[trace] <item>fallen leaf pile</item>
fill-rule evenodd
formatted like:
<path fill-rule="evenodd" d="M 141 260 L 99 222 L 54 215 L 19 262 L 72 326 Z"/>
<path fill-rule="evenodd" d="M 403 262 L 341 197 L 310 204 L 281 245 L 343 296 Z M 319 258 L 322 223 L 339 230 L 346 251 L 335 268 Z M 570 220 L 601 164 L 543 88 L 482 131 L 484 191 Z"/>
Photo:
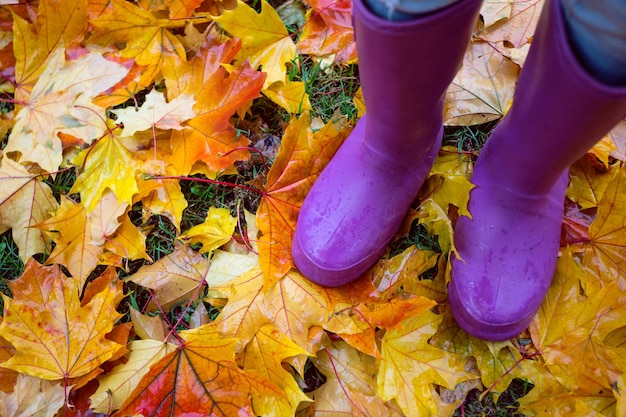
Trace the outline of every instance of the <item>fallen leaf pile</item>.
<path fill-rule="evenodd" d="M 626 205 L 625 128 L 620 126 L 571 168 L 558 269 L 546 300 L 527 332 L 507 342 L 491 343 L 472 338 L 454 324 L 447 302 L 448 259 L 454 255 L 453 227 L 458 215 L 466 215 L 473 155 L 444 146 L 414 208 L 409 213 L 389 253 L 356 283 L 328 290 L 310 282 L 297 272 L 290 257 L 291 240 L 300 206 L 315 179 L 355 124 L 339 113 L 325 123 L 311 117 L 307 84 L 293 76 L 300 55 L 317 61 L 324 69 L 357 62 L 348 0 L 247 4 L 240 0 L 41 0 L 0 6 L 0 138 L 0 233 L 10 233 L 25 267 L 20 276 L 3 277 L 8 285 L 0 327 L 0 416 L 142 415 L 147 416 L 452 416 L 475 388 L 499 399 L 513 381 L 526 381 L 533 389 L 519 400 L 519 411 L 527 415 L 626 416 Z M 500 119 L 509 104 L 543 2 L 537 1 L 486 1 L 463 65 L 446 99 L 446 124 L 464 126 Z M 262 97 L 287 115 L 278 153 L 261 159 L 256 177 L 242 184 L 220 180 L 259 155 L 248 129 L 252 107 Z M 212 207 L 191 226 L 182 220 L 190 203 L 183 185 L 208 183 L 263 196 L 254 214 L 225 204 Z M 158 218 L 171 222 L 172 246 L 161 256 L 150 256 L 146 241 Z M 76 178 L 62 193 L 50 185 L 69 172 Z"/>

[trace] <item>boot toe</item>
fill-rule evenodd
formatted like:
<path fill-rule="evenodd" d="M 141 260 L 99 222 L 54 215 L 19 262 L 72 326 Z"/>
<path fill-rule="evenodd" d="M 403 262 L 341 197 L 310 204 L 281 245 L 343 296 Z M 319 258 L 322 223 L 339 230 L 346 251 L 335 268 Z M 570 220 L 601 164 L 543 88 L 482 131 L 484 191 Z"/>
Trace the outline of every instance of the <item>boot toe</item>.
<path fill-rule="evenodd" d="M 448 287 L 448 295 L 453 315 L 459 326 L 472 336 L 485 340 L 496 341 L 508 340 L 520 334 L 529 326 L 538 308 L 537 301 L 543 299 L 543 294 L 535 294 L 542 291 L 537 288 L 521 288 L 513 282 L 506 283 L 483 276 L 479 279 L 466 279 L 463 273 L 459 273 L 457 267 L 457 272 Z M 494 280 L 498 282 L 498 288 L 493 287 Z M 463 261 L 453 260 L 453 265 Z"/>
<path fill-rule="evenodd" d="M 334 255 L 326 254 L 326 256 L 314 256 L 311 250 L 307 250 L 306 241 L 302 242 L 298 232 L 295 232 L 292 244 L 292 254 L 293 260 L 298 270 L 311 281 L 320 285 L 327 287 L 334 287 L 344 285 L 357 279 L 370 268 L 382 254 L 385 248 L 366 254 L 360 259 L 355 260 L 353 259 L 346 261 L 346 257 L 336 251 Z"/>

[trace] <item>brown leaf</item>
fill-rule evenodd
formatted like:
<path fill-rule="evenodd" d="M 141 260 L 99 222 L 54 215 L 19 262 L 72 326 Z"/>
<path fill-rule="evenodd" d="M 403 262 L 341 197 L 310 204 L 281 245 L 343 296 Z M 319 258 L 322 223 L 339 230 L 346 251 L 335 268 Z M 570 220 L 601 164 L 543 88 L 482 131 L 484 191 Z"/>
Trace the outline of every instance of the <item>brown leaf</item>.
<path fill-rule="evenodd" d="M 167 310 L 179 301 L 197 297 L 202 286 L 210 263 L 201 255 L 195 252 L 189 247 L 181 244 L 177 244 L 173 253 L 162 258 L 153 264 L 144 266 L 135 273 L 127 278 L 139 285 L 154 290 L 156 300 L 162 309 Z M 154 310 L 157 306 L 151 301 L 150 309 Z"/>

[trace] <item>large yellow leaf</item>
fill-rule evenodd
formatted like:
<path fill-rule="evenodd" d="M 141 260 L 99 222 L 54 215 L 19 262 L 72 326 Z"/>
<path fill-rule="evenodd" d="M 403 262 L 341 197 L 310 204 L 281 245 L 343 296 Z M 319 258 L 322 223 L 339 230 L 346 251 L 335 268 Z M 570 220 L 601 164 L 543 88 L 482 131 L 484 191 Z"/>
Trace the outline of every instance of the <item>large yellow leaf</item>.
<path fill-rule="evenodd" d="M 266 190 L 257 213 L 257 222 L 261 235 L 259 246 L 259 259 L 266 281 L 266 287 L 269 287 L 294 266 L 291 257 L 291 243 L 299 210 L 305 197 L 316 178 L 349 133 L 350 129 L 345 123 L 344 119 L 333 119 L 314 134 L 310 126 L 310 116 L 306 111 L 297 119 L 293 119 L 285 131 L 278 154 L 267 176 Z"/>
<path fill-rule="evenodd" d="M 5 309 L 4 320 L 0 326 L 0 335 L 13 344 L 17 352 L 2 366 L 30 375 L 49 380 L 67 380 L 85 375 L 95 370 L 125 346 L 106 339 L 106 335 L 111 331 L 116 320 L 122 316 L 114 310 L 122 297 L 121 282 L 110 284 L 83 306 L 79 298 L 80 287 L 77 279 L 65 277 L 58 267 L 43 267 L 31 260 L 21 277 L 10 284 L 14 295 L 13 299 L 4 296 Z"/>
<path fill-rule="evenodd" d="M 103 251 L 103 247 L 92 244 L 91 228 L 88 220 L 86 211 L 82 204 L 77 204 L 63 197 L 61 206 L 54 216 L 36 226 L 43 231 L 57 244 L 46 261 L 47 264 L 60 264 L 65 266 L 72 276 L 84 284 L 88 275 L 96 266 Z"/>
<path fill-rule="evenodd" d="M 589 227 L 589 235 L 590 243 L 586 251 L 584 262 L 586 269 L 591 272 L 593 283 L 600 283 L 611 286 L 616 282 L 623 291 L 626 287 L 626 241 L 624 237 L 626 233 L 626 214 L 622 208 L 626 206 L 626 166 L 622 165 L 617 173 L 610 182 L 606 188 L 599 203 L 596 218 Z"/>
<path fill-rule="evenodd" d="M 602 342 L 608 334 L 626 324 L 626 296 L 614 287 L 588 287 L 585 294 L 580 293 L 580 281 L 583 272 L 573 259 L 570 251 L 566 251 L 564 256 L 560 259 L 556 274 L 545 301 L 530 328 L 534 343 L 541 352 L 550 370 L 561 384 L 572 390 L 584 393 L 593 393 L 602 387 L 609 388 L 616 380 L 621 371 L 618 366 L 618 355 Z M 572 363 L 584 363 L 585 367 L 572 367 Z"/>
<path fill-rule="evenodd" d="M 62 46 L 68 46 L 80 42 L 85 35 L 87 27 L 87 0 L 44 0 L 39 3 L 36 17 L 33 23 L 29 23 L 15 13 L 13 14 L 14 24 L 13 30 L 14 34 L 13 47 L 16 60 L 15 69 L 16 81 L 19 87 L 16 99 L 21 100 L 26 99 L 32 87 L 40 76 L 46 69 L 48 64 L 47 60 L 54 50 Z"/>
<path fill-rule="evenodd" d="M 428 312 L 405 321 L 395 329 L 387 332 L 383 338 L 381 350 L 382 361 L 378 374 L 378 395 L 385 401 L 396 399 L 406 416 L 439 416 L 436 399 L 432 383 L 452 389 L 459 383 L 477 377 L 466 372 L 460 359 L 455 355 L 430 345 L 428 341 L 443 318 L 433 313 Z"/>
<path fill-rule="evenodd" d="M 115 416 L 123 416 L 140 414 L 156 417 L 192 415 L 222 417 L 258 415 L 252 410 L 252 395 L 271 396 L 281 398 L 285 395 L 279 388 L 257 372 L 249 370 L 241 370 L 235 362 L 236 339 L 225 338 L 208 325 L 180 333 L 185 343 L 175 351 L 167 354 L 150 368 Z"/>
<path fill-rule="evenodd" d="M 102 136 L 107 127 L 105 109 L 91 102 L 95 97 L 112 86 L 123 78 L 128 72 L 123 66 L 108 60 L 98 53 L 90 53 L 74 61 L 66 62 L 64 48 L 57 48 L 51 55 L 45 70 L 37 81 L 25 106 L 19 109 L 14 126 L 5 149 L 7 153 L 16 152 L 20 154 L 19 160 L 23 163 L 29 162 L 38 164 L 45 172 L 56 172 L 62 162 L 62 143 L 58 134 L 69 135 L 88 143 Z"/>
<path fill-rule="evenodd" d="M 112 0 L 113 9 L 111 13 L 105 14 L 90 22 L 94 29 L 89 42 L 104 46 L 117 45 L 124 45 L 119 54 L 125 58 L 132 58 L 141 66 L 151 66 L 155 68 L 150 71 L 160 70 L 165 56 L 175 56 L 184 61 L 186 57 L 184 48 L 180 40 L 167 29 L 171 27 L 179 27 L 183 25 L 183 21 L 166 19 L 159 19 L 149 12 L 141 9 L 132 3 L 121 0 Z"/>
<path fill-rule="evenodd" d="M 138 189 L 136 177 L 140 168 L 140 164 L 128 150 L 113 136 L 108 134 L 90 148 L 81 152 L 73 163 L 82 169 L 69 193 L 81 193 L 81 200 L 89 214 L 95 208 L 99 200 L 108 189 L 114 193 L 120 203 L 132 204 L 133 196 L 138 193 Z"/>
<path fill-rule="evenodd" d="M 237 8 L 231 11 L 226 11 L 220 16 L 215 16 L 214 20 L 220 24 L 230 34 L 242 40 L 243 48 L 238 56 L 241 61 L 249 59 L 251 66 L 256 69 L 261 66 L 263 71 L 267 73 L 264 89 L 278 81 L 286 81 L 286 64 L 292 61 L 296 55 L 296 47 L 287 30 L 276 11 L 265 0 L 261 0 L 261 13 L 259 14 L 245 3 L 239 0 Z"/>
<path fill-rule="evenodd" d="M 319 347 L 316 342 L 310 339 L 310 332 L 313 327 L 323 327 L 333 310 L 331 299 L 326 289 L 309 281 L 298 272 L 292 271 L 287 274 L 273 286 L 265 289 L 264 306 L 265 314 L 279 331 L 286 335 L 298 345 L 303 348 L 310 354 L 315 354 Z"/>
<path fill-rule="evenodd" d="M 280 417 L 295 415 L 296 409 L 301 402 L 310 400 L 302 391 L 291 374 L 285 370 L 283 363 L 285 359 L 297 356 L 307 356 L 307 352 L 277 330 L 269 323 L 260 328 L 251 341 L 247 344 L 243 359 L 243 368 L 257 371 L 275 384 L 285 393 L 285 397 L 269 396 L 260 396 L 255 393 L 251 394 L 255 410 L 259 415 Z"/>
<path fill-rule="evenodd" d="M 245 342 L 247 342 L 255 335 L 256 331 L 266 324 L 271 323 L 270 319 L 265 315 L 263 299 L 264 299 L 263 288 L 263 277 L 260 268 L 256 267 L 234 279 L 234 280 L 224 285 L 216 285 L 211 287 L 211 290 L 219 293 L 228 299 L 228 303 L 224 307 L 214 323 L 217 329 L 226 337 L 235 337 Z"/>
<path fill-rule="evenodd" d="M 12 236 L 19 249 L 19 254 L 24 264 L 34 253 L 43 253 L 46 249 L 46 238 L 41 231 L 32 227 L 49 218 L 58 206 L 48 185 L 42 182 L 40 178 L 33 176 L 26 171 L 24 167 L 4 156 L 0 166 L 0 234 L 12 228 Z"/>

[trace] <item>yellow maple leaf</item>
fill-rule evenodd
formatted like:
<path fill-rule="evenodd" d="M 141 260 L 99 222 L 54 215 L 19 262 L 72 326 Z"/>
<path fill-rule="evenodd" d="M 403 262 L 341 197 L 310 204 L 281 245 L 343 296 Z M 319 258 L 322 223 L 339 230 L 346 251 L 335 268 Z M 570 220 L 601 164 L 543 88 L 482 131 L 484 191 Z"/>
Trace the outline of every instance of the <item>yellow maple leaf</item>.
<path fill-rule="evenodd" d="M 621 165 L 618 172 L 611 180 L 607 186 L 598 205 L 598 209 L 595 220 L 589 225 L 589 235 L 590 243 L 586 249 L 586 253 L 583 263 L 587 270 L 591 272 L 588 284 L 593 285 L 599 284 L 611 286 L 619 282 L 619 288 L 626 288 L 626 242 L 623 237 L 626 230 L 626 214 L 621 208 L 626 206 L 626 166 Z"/>
<path fill-rule="evenodd" d="M 16 97 L 19 101 L 26 100 L 32 87 L 47 67 L 50 56 L 60 45 L 69 46 L 80 41 L 85 35 L 87 28 L 87 0 L 42 0 L 37 10 L 37 17 L 33 23 L 29 23 L 16 13 L 13 14 L 14 28 L 13 49 L 16 61 L 15 65 L 16 79 L 18 86 Z"/>
<path fill-rule="evenodd" d="M 204 222 L 198 225 L 192 227 L 183 233 L 179 238 L 184 242 L 190 244 L 194 244 L 198 243 L 202 244 L 201 252 L 204 253 L 212 251 L 227 243 L 231 238 L 237 224 L 237 219 L 231 216 L 228 209 L 222 208 L 210 207 Z"/>
<path fill-rule="evenodd" d="M 112 0 L 112 12 L 101 16 L 89 22 L 94 27 L 89 42 L 104 46 L 120 44 L 124 46 L 119 53 L 122 57 L 134 59 L 138 65 L 149 67 L 151 72 L 157 72 L 162 67 L 165 56 L 173 55 L 184 61 L 186 57 L 184 47 L 178 38 L 167 29 L 171 27 L 180 27 L 184 25 L 184 20 L 158 19 L 155 15 L 148 11 L 143 10 L 134 4 L 121 0 Z"/>
<path fill-rule="evenodd" d="M 277 330 L 270 324 L 266 324 L 259 330 L 247 345 L 244 353 L 243 368 L 257 371 L 275 384 L 285 393 L 285 397 L 267 396 L 260 396 L 255 393 L 252 394 L 254 409 L 259 415 L 280 417 L 294 415 L 299 404 L 304 401 L 310 401 L 309 397 L 302 392 L 292 375 L 287 372 L 283 366 L 283 361 L 288 358 L 299 356 L 307 356 L 307 352 Z"/>
<path fill-rule="evenodd" d="M 534 343 L 541 352 L 552 374 L 568 389 L 589 394 L 602 387 L 609 388 L 621 372 L 617 354 L 603 342 L 606 336 L 612 331 L 622 327 L 626 318 L 626 297 L 614 287 L 589 286 L 582 295 L 580 282 L 585 272 L 573 257 L 571 250 L 565 250 L 557 265 L 557 270 L 547 296 L 530 328 Z M 572 368 L 571 363 L 585 363 L 586 366 Z"/>
<path fill-rule="evenodd" d="M 115 195 L 120 203 L 132 204 L 133 196 L 139 191 L 136 177 L 141 165 L 127 149 L 113 136 L 108 134 L 92 146 L 79 154 L 73 161 L 75 165 L 82 168 L 69 193 L 81 193 L 81 200 L 87 212 L 91 213 L 107 190 L 111 190 Z"/>
<path fill-rule="evenodd" d="M 477 377 L 466 372 L 460 359 L 455 355 L 430 345 L 428 341 L 435 332 L 443 317 L 430 312 L 405 320 L 395 329 L 388 331 L 383 338 L 381 350 L 382 361 L 378 374 L 378 395 L 385 401 L 396 399 L 402 410 L 408 416 L 439 415 L 435 399 L 436 395 L 432 383 L 452 389 L 459 383 Z"/>
<path fill-rule="evenodd" d="M 296 47 L 279 15 L 265 0 L 261 0 L 261 13 L 259 14 L 244 2 L 239 0 L 237 8 L 231 11 L 226 11 L 220 16 L 215 16 L 214 20 L 233 36 L 242 39 L 243 48 L 238 56 L 240 61 L 249 60 L 252 67 L 256 69 L 261 66 L 263 71 L 267 73 L 264 88 L 268 87 L 275 82 L 286 82 L 286 64 L 292 61 L 296 55 Z"/>
<path fill-rule="evenodd" d="M 79 298 L 80 284 L 77 279 L 65 277 L 59 267 L 42 267 L 33 259 L 27 266 L 22 276 L 9 284 L 13 291 L 14 298 L 4 297 L 5 309 L 4 320 L 0 326 L 0 335 L 10 342 L 16 349 L 16 353 L 2 366 L 30 375 L 49 380 L 66 380 L 89 374 L 126 346 L 106 339 L 106 335 L 111 331 L 116 320 L 122 316 L 114 310 L 122 297 L 121 283 L 107 285 L 104 290 L 97 294 L 83 307 Z"/>
<path fill-rule="evenodd" d="M 34 253 L 42 253 L 46 251 L 46 238 L 42 232 L 32 227 L 49 218 L 58 206 L 49 187 L 38 178 L 28 173 L 24 167 L 4 156 L 0 166 L 0 234 L 12 228 L 12 236 L 19 250 L 20 259 L 25 263 Z"/>
<path fill-rule="evenodd" d="M 60 207 L 53 217 L 38 224 L 37 227 L 45 232 L 56 244 L 46 263 L 51 264 L 57 263 L 65 266 L 73 277 L 82 282 L 81 288 L 89 274 L 96 266 L 103 251 L 102 247 L 92 244 L 91 228 L 88 220 L 86 211 L 82 204 L 77 204 L 64 197 Z"/>
<path fill-rule="evenodd" d="M 107 127 L 105 109 L 92 103 L 95 97 L 112 86 L 124 77 L 127 71 L 123 66 L 108 60 L 98 53 L 90 53 L 74 61 L 66 62 L 64 48 L 57 48 L 51 55 L 44 71 L 36 83 L 26 105 L 17 112 L 15 125 L 9 137 L 5 152 L 9 153 L 17 152 L 21 163 L 29 162 L 38 164 L 44 171 L 52 173 L 57 171 L 62 162 L 62 144 L 58 134 L 70 135 L 89 143 L 103 135 Z"/>

